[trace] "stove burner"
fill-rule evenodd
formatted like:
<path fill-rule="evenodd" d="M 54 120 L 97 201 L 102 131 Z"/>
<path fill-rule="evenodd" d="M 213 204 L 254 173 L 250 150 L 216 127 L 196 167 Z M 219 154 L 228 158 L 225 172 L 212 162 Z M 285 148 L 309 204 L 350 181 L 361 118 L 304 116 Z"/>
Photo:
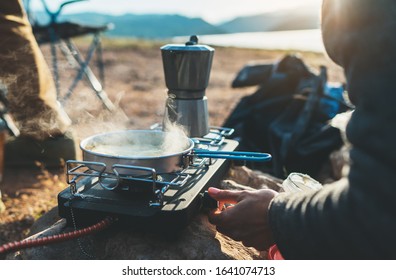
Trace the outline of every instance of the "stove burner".
<path fill-rule="evenodd" d="M 153 168 L 138 167 L 145 173 L 141 176 L 132 176 L 128 170 L 137 167 L 124 165 L 113 165 L 111 173 L 105 172 L 106 164 L 99 162 L 67 161 L 67 182 L 70 186 L 58 195 L 58 201 L 59 215 L 67 220 L 71 224 L 74 215 L 75 220 L 82 225 L 88 225 L 98 221 L 109 215 L 116 215 L 120 223 L 126 225 L 133 225 L 140 224 L 145 226 L 163 224 L 166 229 L 176 229 L 187 225 L 191 217 L 201 208 L 203 192 L 210 186 L 217 186 L 229 168 L 229 161 L 222 159 L 194 158 L 190 165 L 180 172 L 157 174 Z M 200 149 L 234 151 L 238 145 L 238 141 L 230 140 L 224 137 L 233 131 L 213 128 L 209 134 L 203 138 L 194 139 L 195 145 Z"/>
<path fill-rule="evenodd" d="M 155 169 L 141 167 L 122 165 L 114 165 L 113 168 L 114 173 L 105 173 L 106 167 L 104 163 L 95 162 L 73 161 L 67 161 L 67 182 L 70 187 L 71 194 L 77 196 L 86 191 L 93 182 L 106 190 L 111 191 L 141 193 L 150 193 L 156 198 L 154 202 L 150 202 L 150 206 L 155 207 L 160 207 L 163 203 L 163 194 L 170 188 L 181 188 L 192 177 L 191 168 L 187 168 L 180 172 L 161 174 L 157 174 Z M 127 170 L 132 168 L 146 171 L 147 175 L 127 175 L 130 173 Z M 201 163 L 193 165 L 194 170 L 198 170 L 199 167 L 205 166 L 206 160 L 201 159 Z M 87 185 L 86 177 L 91 178 L 91 183 Z M 101 167 L 98 172 L 98 166 Z"/>

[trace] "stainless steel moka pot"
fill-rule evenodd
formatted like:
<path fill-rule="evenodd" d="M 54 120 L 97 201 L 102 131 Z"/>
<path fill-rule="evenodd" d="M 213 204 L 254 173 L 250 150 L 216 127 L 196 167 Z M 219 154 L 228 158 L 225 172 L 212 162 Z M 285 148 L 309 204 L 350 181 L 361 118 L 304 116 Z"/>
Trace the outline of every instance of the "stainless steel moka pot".
<path fill-rule="evenodd" d="M 166 85 L 168 89 L 168 96 L 166 104 L 164 120 L 164 129 L 167 130 L 167 125 L 175 123 L 184 127 L 189 137 L 202 137 L 209 133 L 209 119 L 207 99 L 205 95 L 205 91 L 208 85 L 213 58 L 214 53 L 214 49 L 208 46 L 198 44 L 198 37 L 194 35 L 184 44 L 169 44 L 161 47 L 161 51 L 163 63 Z"/>

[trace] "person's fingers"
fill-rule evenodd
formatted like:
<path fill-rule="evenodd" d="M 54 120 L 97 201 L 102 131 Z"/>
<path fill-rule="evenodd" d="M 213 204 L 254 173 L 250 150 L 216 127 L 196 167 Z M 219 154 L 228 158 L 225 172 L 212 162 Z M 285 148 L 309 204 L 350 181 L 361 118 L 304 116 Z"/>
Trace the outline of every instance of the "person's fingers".
<path fill-rule="evenodd" d="M 208 214 L 208 219 L 211 224 L 217 225 L 221 220 L 220 213 L 218 212 L 221 212 L 217 210 L 215 211 L 214 211 Z"/>
<path fill-rule="evenodd" d="M 225 203 L 234 204 L 238 203 L 241 199 L 241 197 L 242 191 L 236 191 L 222 190 L 215 188 L 209 188 L 208 190 L 208 194 L 213 198 L 221 203 L 221 205 L 224 205 Z M 222 209 L 222 206 L 218 208 Z"/>
<path fill-rule="evenodd" d="M 218 226 L 221 225 L 232 224 L 233 216 L 235 215 L 234 211 L 236 211 L 232 208 L 235 206 L 229 206 L 223 210 L 219 208 L 213 211 L 208 214 L 208 218 L 209 222 L 213 224 Z"/>
<path fill-rule="evenodd" d="M 220 209 L 216 209 L 208 214 L 208 218 L 209 222 L 215 225 L 223 224 L 226 215 Z"/>

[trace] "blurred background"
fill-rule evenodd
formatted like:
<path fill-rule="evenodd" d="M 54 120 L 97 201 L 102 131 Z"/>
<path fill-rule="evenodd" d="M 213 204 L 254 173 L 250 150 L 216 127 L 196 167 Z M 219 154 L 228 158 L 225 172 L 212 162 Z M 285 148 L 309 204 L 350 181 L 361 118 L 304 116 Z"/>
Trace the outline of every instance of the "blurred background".
<path fill-rule="evenodd" d="M 99 25 L 111 22 L 115 27 L 106 33 L 107 37 L 141 38 L 154 40 L 194 34 L 205 35 L 202 39 L 205 43 L 229 46 L 287 49 L 295 49 L 319 51 L 323 50 L 319 29 L 320 5 L 322 1 L 310 0 L 281 0 L 275 1 L 265 0 L 231 1 L 223 0 L 213 1 L 207 0 L 199 1 L 198 5 L 196 1 L 158 0 L 140 1 L 118 0 L 111 1 L 103 0 L 89 0 L 65 6 L 59 17 L 59 21 L 70 20 L 84 24 Z M 49 17 L 44 8 L 41 0 L 25 1 L 34 19 L 41 24 L 48 23 Z M 49 9 L 55 11 L 63 1 L 55 0 L 47 3 Z"/>

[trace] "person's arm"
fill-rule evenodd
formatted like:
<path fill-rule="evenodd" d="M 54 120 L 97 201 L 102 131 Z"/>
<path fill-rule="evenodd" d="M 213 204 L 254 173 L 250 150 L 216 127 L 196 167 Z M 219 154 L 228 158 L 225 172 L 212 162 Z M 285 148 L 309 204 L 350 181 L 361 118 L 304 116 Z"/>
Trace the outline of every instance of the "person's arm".
<path fill-rule="evenodd" d="M 392 0 L 324 0 L 322 18 L 323 39 L 327 50 L 331 58 L 344 67 L 348 86 L 348 93 L 356 108 L 347 129 L 347 136 L 352 145 L 349 184 L 328 187 L 320 191 L 308 195 L 278 196 L 272 201 L 269 212 L 271 228 L 278 247 L 285 258 L 294 259 L 359 259 L 364 258 L 373 259 L 396 258 L 396 149 L 394 149 L 396 141 L 396 2 Z"/>

